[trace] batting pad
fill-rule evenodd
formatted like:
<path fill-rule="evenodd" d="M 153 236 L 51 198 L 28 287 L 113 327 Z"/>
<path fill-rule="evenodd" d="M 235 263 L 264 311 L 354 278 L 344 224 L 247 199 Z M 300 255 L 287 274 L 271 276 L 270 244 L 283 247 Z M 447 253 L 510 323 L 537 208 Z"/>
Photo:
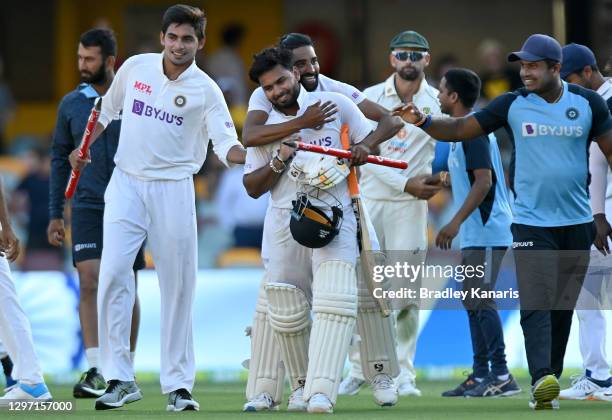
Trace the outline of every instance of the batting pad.
<path fill-rule="evenodd" d="M 266 283 L 265 289 L 268 302 L 268 317 L 270 325 L 273 330 L 281 351 L 281 356 L 289 376 L 292 391 L 304 385 L 308 366 L 308 350 L 311 324 L 310 313 L 310 306 L 302 290 L 293 285 L 281 283 Z"/>
<path fill-rule="evenodd" d="M 269 323 L 267 311 L 268 303 L 265 290 L 265 285 L 267 282 L 265 275 L 261 283 L 253 323 L 250 329 L 251 345 L 251 357 L 248 368 L 248 378 L 246 390 L 246 396 L 249 401 L 264 392 L 267 392 L 277 404 L 282 401 L 285 370 L 281 357 L 280 348 L 276 340 L 274 332 Z"/>
<path fill-rule="evenodd" d="M 364 277 L 358 269 L 357 281 L 359 302 L 357 320 L 357 331 L 360 337 L 359 344 L 360 359 L 364 377 L 369 383 L 377 375 L 383 373 L 393 377 L 398 376 L 400 372 L 395 342 L 395 331 L 393 317 L 384 317 L 379 306 L 372 296 L 365 282 Z"/>
<path fill-rule="evenodd" d="M 324 393 L 335 405 L 343 367 L 354 328 L 357 311 L 357 294 L 355 269 L 353 265 L 342 261 L 329 261 L 321 264 L 315 274 L 313 284 L 313 310 L 314 318 L 311 335 L 308 372 L 304 393 L 304 399 L 309 400 L 315 393 Z"/>

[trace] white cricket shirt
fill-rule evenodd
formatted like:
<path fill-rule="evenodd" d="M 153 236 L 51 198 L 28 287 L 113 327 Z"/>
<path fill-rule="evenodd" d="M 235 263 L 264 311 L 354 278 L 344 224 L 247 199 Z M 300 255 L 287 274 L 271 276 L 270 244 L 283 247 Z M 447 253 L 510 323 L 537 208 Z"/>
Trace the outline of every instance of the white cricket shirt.
<path fill-rule="evenodd" d="M 319 101 L 331 101 L 335 103 L 338 110 L 335 121 L 325 124 L 320 130 L 310 129 L 300 130 L 297 134 L 302 142 L 335 148 L 342 148 L 340 137 L 341 126 L 345 123 L 349 124 L 349 136 L 352 144 L 359 143 L 372 132 L 372 125 L 359 110 L 356 105 L 344 96 L 333 92 L 308 92 L 302 86 L 297 100 L 299 108 L 296 116 L 285 115 L 273 108 L 265 124 L 276 124 L 286 122 L 303 114 L 307 107 Z M 285 209 L 292 209 L 291 201 L 295 199 L 300 186 L 288 176 L 286 170 L 271 190 L 270 206 Z M 266 145 L 247 148 L 246 162 L 243 171 L 247 174 L 267 165 L 279 149 L 283 139 Z M 336 204 L 328 193 L 332 194 L 345 207 L 351 204 L 346 179 L 337 185 L 328 189 L 321 193 L 322 202 L 311 198 L 312 205 L 323 207 Z M 297 154 L 309 154 L 312 152 L 298 151 Z"/>
<path fill-rule="evenodd" d="M 163 71 L 163 53 L 137 55 L 126 60 L 117 73 L 108 91 L 102 100 L 102 110 L 98 121 L 105 126 L 123 111 L 121 128 L 118 148 L 114 159 L 117 167 L 131 175 L 147 180 L 177 180 L 190 177 L 199 170 L 205 160 L 209 139 L 213 142 L 214 151 L 223 163 L 228 165 L 226 157 L 231 147 L 239 144 L 234 126 L 222 93 L 214 81 L 193 63 L 175 80 L 168 80 Z"/>
<path fill-rule="evenodd" d="M 417 198 L 404 192 L 404 188 L 408 179 L 417 175 L 430 174 L 435 150 L 435 140 L 424 131 L 410 124 L 406 123 L 404 127 L 393 137 L 380 145 L 380 155 L 389 158 L 403 160 L 408 162 L 408 168 L 403 170 L 376 165 L 367 164 L 360 167 L 361 175 L 360 182 L 361 194 L 368 199 L 373 200 L 402 201 L 413 200 Z M 392 110 L 404 104 L 396 91 L 393 73 L 385 82 L 373 86 L 363 91 L 368 99 L 379 104 L 387 109 Z M 419 88 L 412 100 L 423 113 L 435 115 L 440 114 L 440 106 L 437 98 L 438 90 L 432 87 L 423 79 Z"/>
<path fill-rule="evenodd" d="M 362 102 L 366 97 L 360 90 L 350 85 L 330 78 L 319 73 L 318 83 L 316 89 L 312 92 L 333 92 L 341 94 L 350 99 L 353 103 L 358 104 Z M 266 96 L 262 88 L 258 87 L 253 92 L 249 100 L 248 111 L 254 111 L 256 110 L 265 112 L 269 114 L 272 109 L 272 105 Z"/>

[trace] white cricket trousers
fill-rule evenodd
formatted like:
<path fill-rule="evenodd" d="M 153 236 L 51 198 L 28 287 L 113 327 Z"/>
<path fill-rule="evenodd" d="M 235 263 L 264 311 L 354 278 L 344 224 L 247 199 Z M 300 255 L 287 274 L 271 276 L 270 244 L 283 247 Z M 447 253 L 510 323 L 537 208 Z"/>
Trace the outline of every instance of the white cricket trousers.
<path fill-rule="evenodd" d="M 12 376 L 15 380 L 30 384 L 35 384 L 44 382 L 41 369 L 34 348 L 30 324 L 18 301 L 16 291 L 11 274 L 8 262 L 5 257 L 0 257 L 0 338 L 14 364 Z"/>
<path fill-rule="evenodd" d="M 424 261 L 428 245 L 427 240 L 427 218 L 428 210 L 427 201 L 423 200 L 397 201 L 371 200 L 364 198 L 364 203 L 367 208 L 382 251 L 398 251 L 397 256 L 405 255 L 409 251 L 421 251 L 412 258 L 419 258 L 410 262 L 417 265 Z M 399 384 L 414 381 L 416 377 L 414 362 L 418 335 L 419 311 L 416 306 L 410 306 L 400 311 L 394 311 L 397 335 L 397 354 L 400 367 Z M 349 358 L 351 362 L 351 370 L 350 375 L 359 379 L 364 379 L 362 371 L 357 343 L 353 343 L 349 351 Z M 392 260 L 386 263 L 393 265 Z"/>
<path fill-rule="evenodd" d="M 194 187 L 191 177 L 178 181 L 162 180 L 143 180 L 115 168 L 105 194 L 105 204 L 102 253 L 98 292 L 100 366 L 103 376 L 108 380 L 134 381 L 134 372 L 130 357 L 130 338 L 131 316 L 136 294 L 133 268 L 133 264 L 138 251 L 146 237 L 153 257 L 159 282 L 161 301 L 160 321 L 161 327 L 161 360 L 160 379 L 162 392 L 167 393 L 182 388 L 192 391 L 195 377 L 195 366 L 192 331 L 192 309 L 197 271 L 197 241 Z"/>

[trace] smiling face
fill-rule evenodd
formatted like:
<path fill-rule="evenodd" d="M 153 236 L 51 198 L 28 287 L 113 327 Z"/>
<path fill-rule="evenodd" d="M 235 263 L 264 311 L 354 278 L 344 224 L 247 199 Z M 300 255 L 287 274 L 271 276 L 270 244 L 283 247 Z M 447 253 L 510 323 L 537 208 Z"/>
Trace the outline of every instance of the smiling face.
<path fill-rule="evenodd" d="M 299 76 L 299 72 L 295 67 L 292 72 L 279 64 L 270 70 L 263 73 L 259 78 L 259 83 L 265 94 L 268 100 L 272 103 L 274 107 L 280 110 L 284 110 L 295 105 L 299 94 L 300 85 L 298 81 Z"/>
<path fill-rule="evenodd" d="M 557 63 L 549 67 L 549 64 L 545 61 L 537 61 L 533 62 L 521 60 L 520 63 L 521 67 L 520 72 L 520 76 L 523 83 L 528 90 L 535 93 L 540 93 L 545 92 L 555 85 L 557 79 L 559 78 L 560 64 Z"/>
<path fill-rule="evenodd" d="M 299 81 L 308 92 L 313 91 L 317 88 L 320 69 L 318 58 L 313 47 L 311 46 L 304 46 L 292 50 L 293 58 L 293 64 L 299 72 Z"/>
<path fill-rule="evenodd" d="M 164 57 L 176 66 L 183 66 L 191 64 L 195 58 L 197 51 L 203 48 L 205 39 L 198 40 L 194 27 L 188 23 L 181 24 L 171 23 L 165 32 L 160 32 L 160 40 L 161 44 L 164 48 Z"/>

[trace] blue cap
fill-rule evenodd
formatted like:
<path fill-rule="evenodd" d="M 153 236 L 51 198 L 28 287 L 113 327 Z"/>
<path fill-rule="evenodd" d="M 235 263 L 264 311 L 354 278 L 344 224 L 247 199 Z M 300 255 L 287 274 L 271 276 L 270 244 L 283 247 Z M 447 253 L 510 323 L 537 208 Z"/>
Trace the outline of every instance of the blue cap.
<path fill-rule="evenodd" d="M 547 35 L 541 34 L 533 34 L 524 43 L 520 51 L 509 54 L 507 60 L 511 62 L 521 60 L 532 62 L 549 59 L 560 63 L 562 60 L 562 50 L 560 45 L 557 40 Z"/>
<path fill-rule="evenodd" d="M 561 70 L 560 72 L 561 78 L 565 79 L 570 74 L 582 71 L 585 66 L 596 66 L 596 59 L 592 51 L 588 47 L 579 44 L 571 43 L 572 44 L 565 45 L 562 50 L 563 58 Z"/>

